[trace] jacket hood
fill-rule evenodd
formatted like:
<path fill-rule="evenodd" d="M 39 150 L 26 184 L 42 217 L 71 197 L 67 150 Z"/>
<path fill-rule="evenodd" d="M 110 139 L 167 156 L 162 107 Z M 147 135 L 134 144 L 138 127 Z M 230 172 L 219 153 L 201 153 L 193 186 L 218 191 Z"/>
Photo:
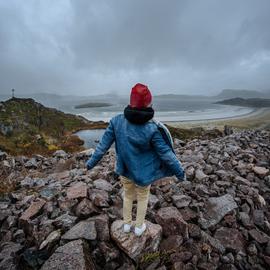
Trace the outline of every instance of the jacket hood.
<path fill-rule="evenodd" d="M 139 108 L 132 108 L 129 104 L 124 110 L 124 115 L 126 119 L 130 122 L 134 124 L 144 124 L 153 118 L 154 114 L 154 111 L 152 107 L 137 109 Z"/>

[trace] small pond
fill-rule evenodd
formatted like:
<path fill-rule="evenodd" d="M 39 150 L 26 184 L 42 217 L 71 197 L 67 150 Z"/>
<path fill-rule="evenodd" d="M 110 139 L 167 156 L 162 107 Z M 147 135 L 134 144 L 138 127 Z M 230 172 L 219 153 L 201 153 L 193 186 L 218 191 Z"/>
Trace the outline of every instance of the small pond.
<path fill-rule="evenodd" d="M 80 139 L 84 141 L 84 147 L 88 149 L 89 148 L 95 148 L 101 138 L 104 133 L 105 130 L 103 129 L 94 129 L 92 130 L 82 130 L 75 133 Z"/>

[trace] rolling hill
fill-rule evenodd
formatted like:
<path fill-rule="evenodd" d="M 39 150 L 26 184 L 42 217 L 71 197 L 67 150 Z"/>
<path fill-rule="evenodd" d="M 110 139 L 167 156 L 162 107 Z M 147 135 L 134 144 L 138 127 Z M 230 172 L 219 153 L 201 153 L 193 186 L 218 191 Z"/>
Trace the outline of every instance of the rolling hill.
<path fill-rule="evenodd" d="M 80 116 L 64 113 L 56 109 L 46 107 L 30 98 L 12 98 L 4 102 L 0 102 L 0 149 L 15 154 L 29 154 L 34 152 L 43 153 L 54 151 L 59 148 L 71 151 L 83 143 L 81 142 L 77 136 L 73 136 L 72 133 L 78 130 L 83 129 L 100 128 L 106 125 L 102 122 L 92 122 Z"/>

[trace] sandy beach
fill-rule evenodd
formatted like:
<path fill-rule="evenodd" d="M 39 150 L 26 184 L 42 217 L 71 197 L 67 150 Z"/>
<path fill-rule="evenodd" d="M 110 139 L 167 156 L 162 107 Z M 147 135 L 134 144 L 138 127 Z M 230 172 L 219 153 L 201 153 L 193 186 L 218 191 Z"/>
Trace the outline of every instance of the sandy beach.
<path fill-rule="evenodd" d="M 251 112 L 244 115 L 216 119 L 187 121 L 169 121 L 165 123 L 174 127 L 188 128 L 201 127 L 207 129 L 217 128 L 223 130 L 224 126 L 227 125 L 231 126 L 237 129 L 241 129 L 258 128 L 270 129 L 270 108 L 258 108 L 260 109 L 255 109 Z"/>

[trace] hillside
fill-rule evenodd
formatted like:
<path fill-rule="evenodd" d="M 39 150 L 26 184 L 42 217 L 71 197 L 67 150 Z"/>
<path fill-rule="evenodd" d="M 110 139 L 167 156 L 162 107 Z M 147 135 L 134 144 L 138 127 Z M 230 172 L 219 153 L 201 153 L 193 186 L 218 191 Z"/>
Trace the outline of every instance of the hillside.
<path fill-rule="evenodd" d="M 215 103 L 217 104 L 232 105 L 250 107 L 254 107 L 259 108 L 266 107 L 270 107 L 270 99 L 256 98 L 250 98 L 246 99 L 238 97 L 236 98 L 228 99 L 216 102 Z"/>
<path fill-rule="evenodd" d="M 83 143 L 75 136 L 71 136 L 72 132 L 80 129 L 105 127 L 104 123 L 94 123 L 85 119 L 84 117 L 64 113 L 55 109 L 46 107 L 30 98 L 26 99 L 22 98 L 12 98 L 8 100 L 0 103 L 0 149 L 15 154 L 19 154 L 44 153 L 54 151 L 59 148 L 62 148 L 71 151 L 73 147 L 78 149 L 78 146 Z"/>
<path fill-rule="evenodd" d="M 249 90 L 231 89 L 223 89 L 220 94 L 216 95 L 215 97 L 219 99 L 227 99 L 239 97 L 242 98 L 270 98 L 270 92 L 262 92 L 254 90 Z"/>
<path fill-rule="evenodd" d="M 14 157 L 0 152 L 1 189 L 4 181 L 10 188 L 9 193 L 2 192 L 0 206 L 0 228 L 1 232 L 0 253 L 0 269 L 52 270 L 81 269 L 97 270 L 112 269 L 126 270 L 145 269 L 221 269 L 270 269 L 270 187 L 269 160 L 270 150 L 269 145 L 270 133 L 261 129 L 236 133 L 213 139 L 196 139 L 186 143 L 175 140 L 175 152 L 186 171 L 188 181 L 179 182 L 173 177 L 162 179 L 151 186 L 151 194 L 146 216 L 148 228 L 143 236 L 135 237 L 133 233 L 126 234 L 122 232 L 122 215 L 123 189 L 119 180 L 113 171 L 115 162 L 115 153 L 111 150 L 104 157 L 96 168 L 90 171 L 85 171 L 85 163 L 92 151 L 70 154 L 63 151 L 58 151 L 47 157 L 36 155 L 27 158 L 22 156 Z"/>

